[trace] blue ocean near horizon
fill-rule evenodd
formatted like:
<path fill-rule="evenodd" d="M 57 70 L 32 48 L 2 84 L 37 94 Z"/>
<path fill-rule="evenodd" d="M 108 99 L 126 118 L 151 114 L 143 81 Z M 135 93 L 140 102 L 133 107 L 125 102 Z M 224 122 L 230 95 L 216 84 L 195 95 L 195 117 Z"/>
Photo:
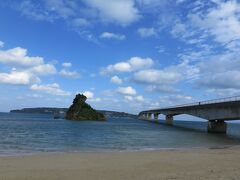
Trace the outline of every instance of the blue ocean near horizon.
<path fill-rule="evenodd" d="M 220 147 L 240 145 L 240 123 L 228 123 L 228 134 L 212 134 L 206 133 L 207 122 L 191 121 L 175 121 L 173 127 L 164 125 L 164 121 L 160 121 L 160 123 L 152 123 L 136 119 L 116 118 L 109 119 L 105 122 L 89 121 L 83 121 L 79 122 L 73 121 L 69 121 L 62 119 L 55 119 L 50 115 L 11 113 L 0 113 L 0 156 L 11 155 L 32 154 L 46 152 L 65 152 L 112 151 L 153 150 L 183 148 Z"/>

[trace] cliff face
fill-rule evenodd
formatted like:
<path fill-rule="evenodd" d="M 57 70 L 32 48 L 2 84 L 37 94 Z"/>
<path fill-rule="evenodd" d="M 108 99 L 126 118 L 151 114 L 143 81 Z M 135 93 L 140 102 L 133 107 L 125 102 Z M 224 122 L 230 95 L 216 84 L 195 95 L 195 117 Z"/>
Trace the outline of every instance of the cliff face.
<path fill-rule="evenodd" d="M 89 104 L 86 103 L 87 98 L 84 95 L 78 94 L 73 101 L 73 103 L 68 110 L 66 114 L 66 119 L 71 120 L 89 120 L 104 121 L 105 119 L 104 115 L 101 113 L 92 108 Z"/>

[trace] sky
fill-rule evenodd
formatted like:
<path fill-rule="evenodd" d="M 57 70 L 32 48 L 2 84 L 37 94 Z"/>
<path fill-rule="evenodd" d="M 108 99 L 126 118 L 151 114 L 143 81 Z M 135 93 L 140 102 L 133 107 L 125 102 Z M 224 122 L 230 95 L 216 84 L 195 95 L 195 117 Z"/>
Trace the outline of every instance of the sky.
<path fill-rule="evenodd" d="M 240 1 L 235 0 L 86 0 L 6 0 L 0 2 L 0 111 L 4 112 L 14 109 L 29 107 L 66 107 L 70 106 L 74 97 L 78 93 L 84 93 L 88 98 L 88 103 L 98 110 L 112 110 L 137 113 L 143 110 L 201 101 L 205 100 L 239 95 L 240 81 Z"/>

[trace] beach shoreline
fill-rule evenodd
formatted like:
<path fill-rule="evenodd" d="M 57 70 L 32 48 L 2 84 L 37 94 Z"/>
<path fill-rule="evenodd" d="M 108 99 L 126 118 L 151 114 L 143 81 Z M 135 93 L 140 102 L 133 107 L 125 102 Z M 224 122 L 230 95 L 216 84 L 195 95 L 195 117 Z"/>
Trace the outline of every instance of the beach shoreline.
<path fill-rule="evenodd" d="M 3 157 L 18 157 L 46 155 L 50 155 L 69 154 L 78 154 L 99 153 L 125 153 L 144 152 L 159 152 L 178 151 L 194 151 L 201 150 L 220 149 L 233 149 L 235 148 L 240 149 L 240 145 L 226 145 L 222 146 L 220 145 L 218 146 L 198 147 L 190 147 L 182 148 L 184 147 L 168 148 L 152 148 L 132 149 L 109 149 L 110 150 L 105 149 L 87 150 L 79 150 L 73 151 L 75 150 L 63 151 L 40 151 L 34 152 L 18 153 L 0 154 L 0 158 Z"/>
<path fill-rule="evenodd" d="M 233 147 L 208 148 L 185 150 L 146 151 L 118 152 L 84 152 L 49 154 L 41 154 L 26 156 L 16 156 L 0 157 L 0 179 L 13 180 L 25 180 L 29 179 L 37 180 L 43 179 L 47 180 L 62 179 L 70 179 L 93 180 L 97 179 L 104 180 L 120 180 L 124 179 L 143 180 L 149 179 L 153 180 L 162 179 L 222 179 L 239 179 L 240 175 L 240 146 L 231 146 Z"/>

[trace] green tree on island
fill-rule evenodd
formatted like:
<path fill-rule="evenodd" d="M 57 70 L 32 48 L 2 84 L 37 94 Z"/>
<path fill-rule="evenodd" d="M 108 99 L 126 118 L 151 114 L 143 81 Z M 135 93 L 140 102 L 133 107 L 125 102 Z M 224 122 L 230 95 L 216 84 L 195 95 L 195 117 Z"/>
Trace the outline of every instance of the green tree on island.
<path fill-rule="evenodd" d="M 82 94 L 78 94 L 73 101 L 73 103 L 68 110 L 66 114 L 66 119 L 71 120 L 89 120 L 102 121 L 106 120 L 103 114 L 99 112 L 94 109 L 88 104 L 86 103 L 87 97 Z"/>

